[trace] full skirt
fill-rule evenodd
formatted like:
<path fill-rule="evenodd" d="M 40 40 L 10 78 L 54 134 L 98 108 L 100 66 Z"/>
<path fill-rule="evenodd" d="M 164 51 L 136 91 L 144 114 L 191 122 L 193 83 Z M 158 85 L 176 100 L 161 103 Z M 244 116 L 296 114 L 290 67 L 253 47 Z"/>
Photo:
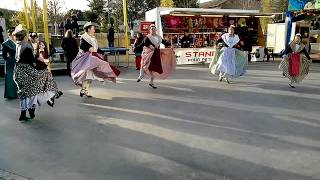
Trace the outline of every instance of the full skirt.
<path fill-rule="evenodd" d="M 4 98 L 10 99 L 14 99 L 18 97 L 17 92 L 18 91 L 17 86 L 14 80 L 14 74 L 15 60 L 14 58 L 12 59 L 8 59 L 6 62 L 6 66 L 5 83 L 5 89 Z"/>
<path fill-rule="evenodd" d="M 176 57 L 173 50 L 169 48 L 152 50 L 150 48 L 144 47 L 144 50 L 142 56 L 141 66 L 144 70 L 147 75 L 157 79 L 167 79 L 174 70 L 175 70 L 177 61 L 176 62 Z"/>
<path fill-rule="evenodd" d="M 303 79 L 307 78 L 306 77 L 309 73 L 310 63 L 307 58 L 303 55 L 300 54 L 298 59 L 296 56 L 299 54 L 296 54 L 292 53 L 285 57 L 284 57 L 279 66 L 279 70 L 280 68 L 283 72 L 283 75 L 289 79 L 291 83 L 300 83 Z"/>
<path fill-rule="evenodd" d="M 71 75 L 76 85 L 82 86 L 83 81 L 90 79 L 91 80 L 93 80 L 103 81 L 108 80 L 114 82 L 116 82 L 116 78 L 120 73 L 120 71 L 113 67 L 106 61 L 103 60 L 103 56 L 97 53 L 93 53 L 85 52 L 87 53 L 82 52 L 84 53 L 79 53 L 79 54 L 74 60 L 72 63 L 72 68 Z"/>
<path fill-rule="evenodd" d="M 51 73 L 47 70 L 38 70 L 28 64 L 24 64 L 18 63 L 15 69 L 15 81 L 18 87 L 18 95 L 21 100 L 20 104 L 23 111 L 31 108 L 35 108 L 35 106 L 39 105 L 49 100 L 55 96 L 59 91 L 57 85 Z"/>
<path fill-rule="evenodd" d="M 214 74 L 224 73 L 231 77 L 236 78 L 245 74 L 246 72 L 246 68 L 248 64 L 248 62 L 246 58 L 246 55 L 241 51 L 234 48 L 222 48 L 221 50 L 217 52 L 214 58 L 210 64 L 209 67 L 211 73 Z"/>

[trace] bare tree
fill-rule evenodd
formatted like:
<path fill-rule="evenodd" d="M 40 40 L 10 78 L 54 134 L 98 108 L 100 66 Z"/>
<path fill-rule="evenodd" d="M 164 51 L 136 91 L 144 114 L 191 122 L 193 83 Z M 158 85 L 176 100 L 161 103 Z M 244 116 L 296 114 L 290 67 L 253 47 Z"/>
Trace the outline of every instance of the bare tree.
<path fill-rule="evenodd" d="M 58 22 L 63 20 L 63 16 L 61 12 L 60 12 L 62 8 L 62 6 L 65 2 L 65 0 L 49 0 L 48 3 L 48 14 L 49 22 L 52 23 Z"/>

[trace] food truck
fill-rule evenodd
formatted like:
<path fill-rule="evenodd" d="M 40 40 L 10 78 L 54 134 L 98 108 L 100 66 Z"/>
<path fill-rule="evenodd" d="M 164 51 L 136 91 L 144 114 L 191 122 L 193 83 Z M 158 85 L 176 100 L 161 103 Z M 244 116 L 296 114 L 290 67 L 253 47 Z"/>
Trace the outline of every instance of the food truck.
<path fill-rule="evenodd" d="M 234 25 L 236 32 L 240 37 L 241 41 L 248 46 L 246 51 L 251 52 L 253 46 L 258 46 L 259 27 L 260 29 L 259 20 L 260 17 L 271 17 L 273 14 L 261 14 L 259 10 L 249 10 L 227 9 L 215 9 L 193 8 L 167 8 L 159 7 L 146 12 L 145 17 L 146 22 L 154 22 L 157 28 L 157 33 L 172 44 L 175 48 L 175 52 L 177 56 L 177 64 L 186 64 L 209 63 L 214 58 L 216 46 L 223 33 L 225 33 L 230 25 Z M 190 40 L 190 48 L 181 48 L 181 39 L 186 32 Z"/>

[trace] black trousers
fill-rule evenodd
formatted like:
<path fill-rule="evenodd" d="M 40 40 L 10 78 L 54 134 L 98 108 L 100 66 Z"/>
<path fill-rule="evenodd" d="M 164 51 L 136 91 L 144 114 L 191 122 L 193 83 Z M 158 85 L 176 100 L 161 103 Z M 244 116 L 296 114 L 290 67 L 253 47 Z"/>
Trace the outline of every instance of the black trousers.
<path fill-rule="evenodd" d="M 73 57 L 69 56 L 66 56 L 67 62 L 67 73 L 70 77 L 71 75 L 71 71 L 72 61 L 76 58 L 72 56 Z"/>

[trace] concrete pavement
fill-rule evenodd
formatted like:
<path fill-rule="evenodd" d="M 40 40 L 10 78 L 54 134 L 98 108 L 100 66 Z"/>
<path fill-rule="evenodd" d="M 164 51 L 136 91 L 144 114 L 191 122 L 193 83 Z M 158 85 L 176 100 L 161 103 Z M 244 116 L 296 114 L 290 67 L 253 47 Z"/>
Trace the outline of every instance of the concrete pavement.
<path fill-rule="evenodd" d="M 208 73 L 207 67 L 202 65 L 180 66 L 169 80 L 155 82 L 159 89 L 153 90 L 147 86 L 147 81 L 136 83 L 137 72 L 132 69 L 122 71 L 118 84 L 106 83 L 95 83 L 92 91 L 93 99 L 81 99 L 78 94 L 80 90 L 73 85 L 71 79 L 65 76 L 56 76 L 56 80 L 65 94 L 61 100 L 57 101 L 55 108 L 44 106 L 39 109 L 37 118 L 33 122 L 21 124 L 16 121 L 19 115 L 18 100 L 9 101 L 1 99 L 0 119 L 0 168 L 8 171 L 39 180 L 83 180 L 87 179 L 100 180 L 161 180 L 165 179 L 176 180 L 302 180 L 320 179 L 320 64 L 313 64 L 309 78 L 295 88 L 290 90 L 286 79 L 282 77 L 276 63 L 255 63 L 250 65 L 247 75 L 232 81 L 231 85 L 217 82 L 217 77 Z M 0 92 L 3 94 L 3 85 Z"/>

